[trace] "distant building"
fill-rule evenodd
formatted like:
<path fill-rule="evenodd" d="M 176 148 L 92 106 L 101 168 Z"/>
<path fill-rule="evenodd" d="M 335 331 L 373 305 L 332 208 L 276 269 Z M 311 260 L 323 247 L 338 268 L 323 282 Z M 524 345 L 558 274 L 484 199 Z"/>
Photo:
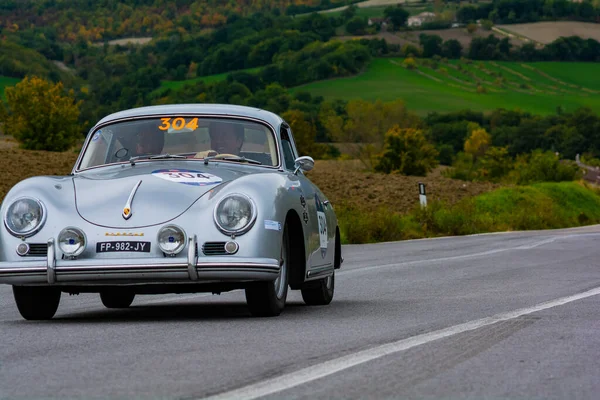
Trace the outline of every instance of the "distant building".
<path fill-rule="evenodd" d="M 430 22 L 434 20 L 436 16 L 436 14 L 431 12 L 423 12 L 419 14 L 408 18 L 407 23 L 408 27 L 416 26 L 420 26 L 424 23 L 426 22 Z"/>
<path fill-rule="evenodd" d="M 369 18 L 368 21 L 368 25 L 371 26 L 375 25 L 379 25 L 383 27 L 387 26 L 389 23 L 389 18 Z"/>

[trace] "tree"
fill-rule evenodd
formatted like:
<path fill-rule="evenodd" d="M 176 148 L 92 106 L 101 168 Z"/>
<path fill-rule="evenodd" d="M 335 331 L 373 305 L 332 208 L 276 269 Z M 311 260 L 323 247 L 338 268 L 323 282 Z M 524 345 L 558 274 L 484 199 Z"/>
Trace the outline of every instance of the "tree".
<path fill-rule="evenodd" d="M 5 104 L 0 100 L 0 120 L 3 124 L 3 130 L 5 134 L 12 135 L 20 144 L 22 148 L 33 150 L 65 151 L 75 144 L 78 138 L 83 138 L 82 129 L 78 122 L 80 102 L 75 102 L 73 89 L 66 93 L 61 82 L 54 84 L 46 80 L 34 76 L 27 77 L 13 87 L 6 88 L 5 92 L 7 100 Z"/>
<path fill-rule="evenodd" d="M 346 24 L 346 31 L 351 34 L 356 35 L 362 35 L 364 34 L 367 27 L 367 22 L 364 17 L 357 16 L 353 18 Z"/>
<path fill-rule="evenodd" d="M 316 126 L 306 113 L 300 110 L 293 109 L 285 112 L 281 115 L 284 120 L 289 123 L 293 133 L 299 155 L 309 155 L 315 158 L 322 158 L 328 153 L 328 146 L 325 144 L 315 142 L 316 134 Z"/>
<path fill-rule="evenodd" d="M 405 25 L 407 21 L 410 14 L 409 12 L 399 5 L 393 6 L 387 7 L 384 11 L 384 16 L 389 19 L 393 26 L 393 30 L 396 31 L 401 27 Z"/>
<path fill-rule="evenodd" d="M 435 55 L 440 55 L 442 51 L 442 44 L 443 40 L 440 36 L 436 35 L 420 34 L 419 39 L 420 43 L 423 48 L 423 57 L 429 58 Z"/>
<path fill-rule="evenodd" d="M 414 175 L 423 176 L 436 167 L 438 163 L 437 158 L 439 154 L 433 145 L 428 142 L 423 131 L 419 129 L 409 128 L 401 128 L 395 124 L 385 135 L 385 148 L 379 159 L 375 169 L 380 172 L 388 173 L 395 172 L 405 175 Z"/>
<path fill-rule="evenodd" d="M 478 124 L 474 123 L 469 123 L 468 128 L 470 134 L 464 145 L 464 151 L 467 153 L 472 155 L 475 159 L 479 156 L 484 154 L 491 143 L 491 136 L 487 133 L 485 129 L 481 128 Z"/>
<path fill-rule="evenodd" d="M 469 34 L 473 34 L 477 29 L 477 25 L 473 23 L 471 23 L 467 25 L 467 30 Z"/>
<path fill-rule="evenodd" d="M 458 59 L 461 57 L 463 48 L 461 44 L 457 39 L 451 39 L 444 42 L 442 45 L 441 53 L 442 51 L 442 56 L 451 59 Z"/>
<path fill-rule="evenodd" d="M 421 128 L 422 120 L 415 114 L 408 111 L 403 101 L 399 100 L 386 103 L 380 101 L 370 102 L 363 100 L 353 100 L 346 104 L 346 116 L 343 121 L 329 114 L 327 120 L 323 124 L 326 128 L 329 135 L 334 141 L 344 143 L 350 155 L 360 160 L 367 168 L 372 169 L 384 146 L 385 133 L 396 124 L 401 128 Z"/>
<path fill-rule="evenodd" d="M 456 17 L 459 22 L 464 23 L 469 23 L 476 20 L 477 18 L 477 8 L 473 6 L 469 5 L 461 7 L 460 7 L 456 14 Z"/>
<path fill-rule="evenodd" d="M 357 9 L 359 8 L 355 5 L 353 4 L 348 6 L 341 12 L 341 16 L 343 21 L 348 21 L 354 17 L 355 17 Z"/>
<path fill-rule="evenodd" d="M 484 155 L 479 160 L 477 175 L 480 180 L 492 181 L 496 182 L 503 178 L 510 173 L 513 167 L 513 163 L 512 159 L 509 155 L 506 147 L 495 147 L 493 146 L 488 148 Z"/>

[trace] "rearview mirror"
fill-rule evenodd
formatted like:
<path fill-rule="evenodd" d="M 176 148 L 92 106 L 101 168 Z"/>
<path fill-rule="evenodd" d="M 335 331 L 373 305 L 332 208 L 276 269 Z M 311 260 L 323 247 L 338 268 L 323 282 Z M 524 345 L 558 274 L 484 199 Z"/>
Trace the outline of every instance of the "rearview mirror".
<path fill-rule="evenodd" d="M 314 167 L 314 161 L 312 157 L 308 156 L 301 156 L 303 157 L 298 157 L 295 161 L 295 169 L 294 174 L 298 174 L 298 170 L 302 170 L 303 172 L 307 172 L 313 169 Z"/>

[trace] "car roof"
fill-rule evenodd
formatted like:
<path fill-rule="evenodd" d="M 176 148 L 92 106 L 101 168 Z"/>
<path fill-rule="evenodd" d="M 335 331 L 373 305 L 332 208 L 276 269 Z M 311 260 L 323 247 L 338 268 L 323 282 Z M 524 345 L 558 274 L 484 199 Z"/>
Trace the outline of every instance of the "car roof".
<path fill-rule="evenodd" d="M 266 122 L 275 128 L 283 121 L 279 116 L 271 112 L 258 108 L 237 105 L 215 104 L 170 104 L 166 105 L 162 105 L 142 107 L 124 110 L 106 116 L 99 121 L 95 126 L 116 120 L 135 117 L 153 116 L 167 114 L 197 114 L 244 117 L 258 119 Z"/>

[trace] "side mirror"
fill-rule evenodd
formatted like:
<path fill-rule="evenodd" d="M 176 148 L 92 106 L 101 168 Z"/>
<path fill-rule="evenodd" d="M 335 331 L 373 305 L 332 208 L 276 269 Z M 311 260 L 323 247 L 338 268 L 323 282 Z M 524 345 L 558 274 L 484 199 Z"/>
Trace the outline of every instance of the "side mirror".
<path fill-rule="evenodd" d="M 313 169 L 314 167 L 314 161 L 312 157 L 306 156 L 301 156 L 303 157 L 298 157 L 295 161 L 295 169 L 294 174 L 298 174 L 298 170 L 302 170 L 303 172 L 307 172 Z"/>

